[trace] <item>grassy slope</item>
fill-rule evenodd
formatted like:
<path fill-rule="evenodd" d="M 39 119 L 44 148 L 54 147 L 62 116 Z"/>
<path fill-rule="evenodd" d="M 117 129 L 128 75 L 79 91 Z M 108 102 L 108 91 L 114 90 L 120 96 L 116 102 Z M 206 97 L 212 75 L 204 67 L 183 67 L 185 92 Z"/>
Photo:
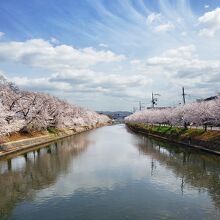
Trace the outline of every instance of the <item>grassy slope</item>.
<path fill-rule="evenodd" d="M 44 135 L 57 134 L 62 131 L 55 128 L 49 128 L 48 130 L 42 131 L 34 131 L 27 133 L 18 133 L 20 132 L 13 133 L 7 136 L 0 137 L 0 145 L 1 143 L 5 143 L 9 142 L 22 140 L 32 138 L 44 136 Z"/>
<path fill-rule="evenodd" d="M 92 127 L 86 126 L 82 126 L 74 129 L 59 129 L 52 127 L 48 128 L 47 130 L 37 131 L 32 131 L 27 133 L 23 132 L 16 132 L 6 136 L 0 136 L 0 144 L 6 143 L 9 142 L 23 140 L 32 138 L 41 137 L 47 135 L 52 135 L 65 134 L 69 134 L 70 132 L 74 132 L 76 133 L 81 132 L 80 129 L 88 130 L 96 127 L 90 126 Z M 104 123 L 102 124 L 98 124 L 97 123 L 96 128 L 109 124 L 111 123 Z"/>
<path fill-rule="evenodd" d="M 190 137 L 195 140 L 206 141 L 220 143 L 220 131 L 214 131 L 210 130 L 206 131 L 202 129 L 195 129 L 189 128 L 187 129 L 178 127 L 174 127 L 149 125 L 141 123 L 131 123 L 128 125 L 138 128 L 143 129 L 150 133 L 154 133 L 171 136 L 175 136 L 177 139 L 181 140 L 188 139 L 188 137 Z"/>

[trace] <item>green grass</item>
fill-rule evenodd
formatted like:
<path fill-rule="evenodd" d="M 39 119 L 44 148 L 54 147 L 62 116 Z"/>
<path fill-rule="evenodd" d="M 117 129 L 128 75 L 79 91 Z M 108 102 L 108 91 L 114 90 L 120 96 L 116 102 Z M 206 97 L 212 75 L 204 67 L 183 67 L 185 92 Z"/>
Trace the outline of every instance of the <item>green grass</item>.
<path fill-rule="evenodd" d="M 184 139 L 188 139 L 190 137 L 193 139 L 197 140 L 208 141 L 212 141 L 220 143 L 220 131 L 214 131 L 208 130 L 210 131 L 206 131 L 203 129 L 198 129 L 192 128 L 194 129 L 188 128 L 188 129 L 181 127 L 162 126 L 150 125 L 142 123 L 129 123 L 129 125 L 135 128 L 143 129 L 147 132 L 158 134 L 174 136 L 178 139 L 180 140 Z"/>
<path fill-rule="evenodd" d="M 53 127 L 49 127 L 48 126 L 47 131 L 52 134 L 56 134 L 60 132 L 59 131 L 57 128 Z"/>

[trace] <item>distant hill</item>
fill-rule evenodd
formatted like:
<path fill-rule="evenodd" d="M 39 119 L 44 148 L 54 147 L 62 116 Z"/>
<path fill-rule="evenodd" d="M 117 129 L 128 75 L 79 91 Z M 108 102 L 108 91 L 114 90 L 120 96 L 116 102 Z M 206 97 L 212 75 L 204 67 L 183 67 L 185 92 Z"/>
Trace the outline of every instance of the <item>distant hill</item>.
<path fill-rule="evenodd" d="M 114 111 L 116 112 L 108 111 L 98 111 L 99 114 L 103 114 L 107 115 L 111 118 L 117 120 L 121 120 L 128 116 L 132 114 L 132 112 L 124 111 Z"/>

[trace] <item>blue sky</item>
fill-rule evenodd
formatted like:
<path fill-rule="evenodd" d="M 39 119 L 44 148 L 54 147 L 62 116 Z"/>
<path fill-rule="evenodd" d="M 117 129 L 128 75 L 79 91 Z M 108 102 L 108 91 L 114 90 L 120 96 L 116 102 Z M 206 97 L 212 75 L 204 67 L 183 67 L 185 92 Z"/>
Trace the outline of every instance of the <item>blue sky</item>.
<path fill-rule="evenodd" d="M 140 100 L 146 105 L 150 105 L 150 96 L 152 91 L 162 94 L 158 102 L 159 106 L 170 105 L 175 105 L 181 102 L 181 87 L 185 86 L 188 94 L 187 99 L 189 101 L 215 94 L 219 92 L 220 68 L 220 0 L 202 0 L 198 1 L 190 0 L 89 0 L 9 0 L 5 1 L 1 0 L 0 5 L 0 72 L 10 80 L 18 84 L 21 88 L 49 93 L 83 106 L 96 110 L 131 110 L 133 106 L 137 106 Z"/>

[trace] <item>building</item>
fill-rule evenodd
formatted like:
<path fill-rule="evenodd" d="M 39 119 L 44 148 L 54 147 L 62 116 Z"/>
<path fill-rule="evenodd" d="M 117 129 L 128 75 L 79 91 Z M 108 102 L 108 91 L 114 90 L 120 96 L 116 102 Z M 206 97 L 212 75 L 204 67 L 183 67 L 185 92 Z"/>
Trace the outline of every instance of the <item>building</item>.
<path fill-rule="evenodd" d="M 220 98 L 220 93 L 217 93 L 219 94 L 215 96 L 211 96 L 207 98 L 203 99 L 198 99 L 195 101 L 199 102 L 206 101 L 211 101 L 217 99 L 219 96 Z"/>

